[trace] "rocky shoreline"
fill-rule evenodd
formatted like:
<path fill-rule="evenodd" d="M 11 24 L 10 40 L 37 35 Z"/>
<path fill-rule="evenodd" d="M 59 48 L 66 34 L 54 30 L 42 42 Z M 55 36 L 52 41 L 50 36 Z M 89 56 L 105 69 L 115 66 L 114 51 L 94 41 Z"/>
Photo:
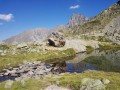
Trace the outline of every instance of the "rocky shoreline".
<path fill-rule="evenodd" d="M 4 70 L 0 72 L 0 77 L 1 79 L 5 77 L 11 77 L 9 78 L 14 77 L 16 81 L 20 81 L 25 80 L 31 78 L 39 78 L 37 79 L 44 77 L 46 77 L 53 74 L 60 74 L 62 71 L 64 74 L 65 71 L 61 68 L 58 66 L 53 65 L 55 64 L 47 64 L 40 61 L 30 62 L 24 61 L 24 64 L 16 67 L 15 68 L 11 67 L 8 69 L 4 69 Z"/>

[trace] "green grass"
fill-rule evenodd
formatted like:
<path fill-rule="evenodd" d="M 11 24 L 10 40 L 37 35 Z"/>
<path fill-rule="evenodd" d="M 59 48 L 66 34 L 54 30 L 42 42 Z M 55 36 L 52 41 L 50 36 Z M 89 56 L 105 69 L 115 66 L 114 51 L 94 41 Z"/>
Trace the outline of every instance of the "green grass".
<path fill-rule="evenodd" d="M 112 43 L 105 43 L 107 42 L 99 44 L 99 48 L 102 50 L 120 50 L 120 45 Z"/>
<path fill-rule="evenodd" d="M 59 78 L 54 78 L 54 76 L 48 78 L 36 79 L 30 79 L 26 81 L 25 80 L 25 84 L 23 86 L 21 82 L 17 82 L 17 81 L 14 82 L 12 87 L 10 88 L 12 89 L 6 89 L 4 88 L 5 82 L 0 83 L 0 90 L 39 90 L 44 88 L 50 85 L 55 84 L 56 84 L 57 81 L 59 81 L 59 86 L 68 87 L 72 89 L 73 90 L 80 90 L 81 85 L 81 81 L 83 78 L 87 78 L 100 79 L 100 80 L 104 78 L 110 80 L 110 85 L 109 83 L 106 87 L 106 90 L 119 90 L 120 88 L 120 73 L 109 72 L 97 71 L 93 71 L 89 70 L 91 71 L 87 71 L 83 73 L 77 74 L 78 73 L 68 74 L 62 75 L 64 76 L 59 75 L 57 75 L 61 77 Z"/>
<path fill-rule="evenodd" d="M 86 50 L 87 54 L 89 54 L 94 51 L 94 48 L 90 46 L 86 46 Z"/>
<path fill-rule="evenodd" d="M 29 61 L 42 61 L 56 59 L 67 57 L 76 55 L 75 54 L 75 51 L 72 49 L 66 49 L 68 50 L 58 51 L 60 50 L 56 51 L 58 50 L 46 51 L 42 51 L 39 53 L 37 52 L 29 53 L 26 51 L 19 51 L 17 55 L 14 55 L 8 54 L 4 56 L 0 56 L 0 70 L 8 67 L 8 63 L 9 64 L 12 66 L 16 66 L 23 63 L 24 60 Z"/>
<path fill-rule="evenodd" d="M 9 46 L 4 44 L 0 44 L 0 50 L 4 50 L 9 49 Z"/>

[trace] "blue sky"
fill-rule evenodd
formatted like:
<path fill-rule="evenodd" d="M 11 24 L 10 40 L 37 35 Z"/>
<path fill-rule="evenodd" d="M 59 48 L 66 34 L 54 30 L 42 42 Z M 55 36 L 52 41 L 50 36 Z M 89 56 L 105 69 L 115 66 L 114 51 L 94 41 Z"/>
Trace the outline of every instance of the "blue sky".
<path fill-rule="evenodd" d="M 88 17 L 92 17 L 98 14 L 102 11 L 107 8 L 111 5 L 115 3 L 118 0 L 0 0 L 0 40 L 6 39 L 7 38 L 18 34 L 26 30 L 39 27 L 47 28 L 49 29 L 54 27 L 58 25 L 65 25 L 67 22 L 71 17 L 73 13 L 80 13 Z"/>

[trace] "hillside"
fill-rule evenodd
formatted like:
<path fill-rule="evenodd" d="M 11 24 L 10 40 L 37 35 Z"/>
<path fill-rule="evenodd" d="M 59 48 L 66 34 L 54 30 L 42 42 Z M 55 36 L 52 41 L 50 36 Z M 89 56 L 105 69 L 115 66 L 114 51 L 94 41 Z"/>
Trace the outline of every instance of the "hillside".
<path fill-rule="evenodd" d="M 72 29 L 65 33 L 69 35 L 71 35 L 69 34 L 76 35 L 83 34 L 95 31 L 102 31 L 109 22 L 110 24 L 110 21 L 113 21 L 111 20 L 119 16 L 120 14 L 120 5 L 119 0 L 118 2 L 111 6 L 107 9 L 102 12 L 98 15 L 94 17 L 89 21 L 75 26 L 71 28 Z"/>
<path fill-rule="evenodd" d="M 12 43 L 20 43 L 24 42 L 28 43 L 36 41 L 43 41 L 45 38 L 46 40 L 46 38 L 49 34 L 49 33 L 48 29 L 40 28 L 35 28 L 37 29 L 28 30 L 20 34 L 7 39 L 2 42 L 9 43 L 9 44 Z"/>

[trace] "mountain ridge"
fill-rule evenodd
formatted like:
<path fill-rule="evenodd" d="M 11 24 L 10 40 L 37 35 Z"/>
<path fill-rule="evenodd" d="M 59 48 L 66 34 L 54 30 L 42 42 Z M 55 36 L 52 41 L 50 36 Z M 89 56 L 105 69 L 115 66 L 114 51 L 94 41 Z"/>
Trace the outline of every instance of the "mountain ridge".
<path fill-rule="evenodd" d="M 103 33 L 104 28 L 115 18 L 118 18 L 116 17 L 120 16 L 120 0 L 119 1 L 106 9 L 96 16 L 90 19 L 89 19 L 86 17 L 80 14 L 73 14 L 71 18 L 66 25 L 58 26 L 50 30 L 42 29 L 44 30 L 33 30 L 35 29 L 27 31 L 27 35 L 26 33 L 25 35 L 26 32 L 24 32 L 11 38 L 9 38 L 3 41 L 3 42 L 8 43 L 18 42 L 19 43 L 25 42 L 42 41 L 46 39 L 50 34 L 52 32 L 56 31 L 60 31 L 66 35 L 67 36 L 72 36 L 88 33 L 95 32 L 93 31 L 99 32 L 99 31 Z"/>

